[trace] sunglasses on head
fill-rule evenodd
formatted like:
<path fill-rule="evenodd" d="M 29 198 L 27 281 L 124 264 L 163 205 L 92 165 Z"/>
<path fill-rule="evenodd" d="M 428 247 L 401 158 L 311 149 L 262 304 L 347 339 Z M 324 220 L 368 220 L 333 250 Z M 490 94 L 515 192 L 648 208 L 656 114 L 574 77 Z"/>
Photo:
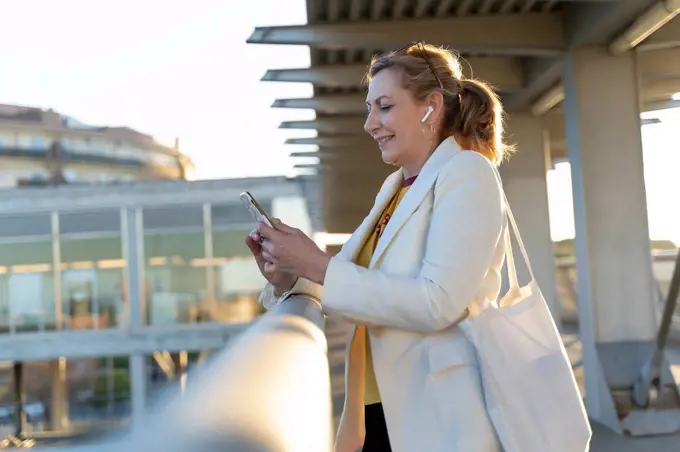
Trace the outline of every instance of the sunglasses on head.
<path fill-rule="evenodd" d="M 422 41 L 415 41 L 395 51 L 391 52 L 393 54 L 400 54 L 398 53 L 408 54 L 407 50 L 411 49 L 413 46 L 417 47 L 423 59 L 425 60 L 437 82 L 442 90 L 444 89 L 443 85 L 436 73 L 433 66 L 430 61 L 428 57 Z"/>

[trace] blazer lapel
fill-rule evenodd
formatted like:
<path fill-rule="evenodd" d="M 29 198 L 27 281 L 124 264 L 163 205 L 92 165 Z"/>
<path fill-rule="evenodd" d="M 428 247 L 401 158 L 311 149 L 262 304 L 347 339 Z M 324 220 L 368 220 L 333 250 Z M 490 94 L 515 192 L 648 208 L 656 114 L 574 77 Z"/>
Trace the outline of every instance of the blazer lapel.
<path fill-rule="evenodd" d="M 421 203 L 431 187 L 433 186 L 441 169 L 450 158 L 461 150 L 454 138 L 450 138 L 441 143 L 426 162 L 417 178 L 397 207 L 393 215 L 390 219 L 378 243 L 371 260 L 370 267 L 371 269 L 378 261 L 387 247 L 389 245 L 406 221 Z M 388 197 L 378 212 L 378 216 L 383 211 L 385 206 L 393 196 L 395 189 L 391 196 Z M 403 181 L 403 174 L 399 181 Z"/>
<path fill-rule="evenodd" d="M 371 210 L 360 225 L 348 240 L 343 247 L 341 252 L 338 257 L 344 260 L 350 261 L 354 261 L 367 239 L 369 235 L 373 230 L 380 216 L 397 191 L 401 186 L 403 178 L 401 171 L 396 171 L 387 178 L 376 198 L 376 202 Z"/>

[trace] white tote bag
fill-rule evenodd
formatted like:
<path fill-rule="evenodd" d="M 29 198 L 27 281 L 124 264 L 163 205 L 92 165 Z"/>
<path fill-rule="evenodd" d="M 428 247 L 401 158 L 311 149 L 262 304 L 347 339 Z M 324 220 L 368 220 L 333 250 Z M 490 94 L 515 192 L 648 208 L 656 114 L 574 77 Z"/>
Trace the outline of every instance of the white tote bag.
<path fill-rule="evenodd" d="M 562 340 L 543 296 L 537 285 L 526 251 L 508 203 L 505 198 L 508 219 L 531 277 L 529 285 L 519 287 L 508 226 L 504 234 L 506 247 L 509 290 L 499 303 L 462 322 L 461 327 L 477 351 L 487 409 L 505 452 L 588 452 L 592 432 L 573 372 Z"/>

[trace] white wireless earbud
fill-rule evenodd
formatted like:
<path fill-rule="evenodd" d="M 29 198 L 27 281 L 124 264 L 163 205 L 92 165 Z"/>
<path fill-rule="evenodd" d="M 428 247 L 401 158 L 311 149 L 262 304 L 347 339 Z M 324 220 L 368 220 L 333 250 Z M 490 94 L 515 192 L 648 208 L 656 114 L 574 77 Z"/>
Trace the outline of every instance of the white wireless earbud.
<path fill-rule="evenodd" d="M 426 113 L 421 120 L 421 123 L 424 123 L 428 118 L 433 111 L 433 107 L 431 106 L 429 106 L 427 111 Z"/>

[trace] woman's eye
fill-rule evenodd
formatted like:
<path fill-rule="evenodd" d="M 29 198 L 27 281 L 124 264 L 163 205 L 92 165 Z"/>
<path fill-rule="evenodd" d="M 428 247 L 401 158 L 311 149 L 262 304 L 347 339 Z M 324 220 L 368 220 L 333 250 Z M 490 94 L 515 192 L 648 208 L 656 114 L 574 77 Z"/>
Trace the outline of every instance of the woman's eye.
<path fill-rule="evenodd" d="M 390 109 L 393 106 L 389 105 L 385 105 L 387 106 L 382 106 L 379 108 L 383 111 L 386 111 Z"/>

